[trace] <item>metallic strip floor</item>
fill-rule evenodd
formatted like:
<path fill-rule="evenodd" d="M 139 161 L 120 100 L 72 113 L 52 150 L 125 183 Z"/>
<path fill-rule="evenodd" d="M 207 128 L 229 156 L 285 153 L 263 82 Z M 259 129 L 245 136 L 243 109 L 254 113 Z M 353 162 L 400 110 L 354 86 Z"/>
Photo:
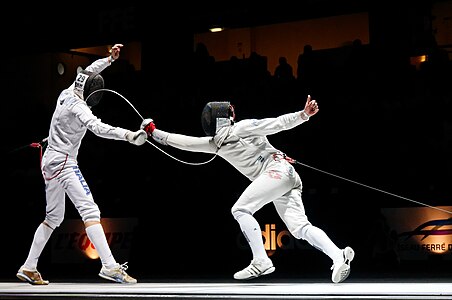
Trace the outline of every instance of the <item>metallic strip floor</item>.
<path fill-rule="evenodd" d="M 328 283 L 298 283 L 294 282 L 288 283 L 252 283 L 248 282 L 230 283 L 177 283 L 165 282 L 153 283 L 153 282 L 130 285 L 111 283 L 52 283 L 46 286 L 34 286 L 21 282 L 0 282 L 0 299 L 129 299 L 133 298 L 150 299 L 417 299 L 452 299 L 452 282 L 424 282 L 417 280 L 412 282 L 346 282 L 338 284 Z"/>

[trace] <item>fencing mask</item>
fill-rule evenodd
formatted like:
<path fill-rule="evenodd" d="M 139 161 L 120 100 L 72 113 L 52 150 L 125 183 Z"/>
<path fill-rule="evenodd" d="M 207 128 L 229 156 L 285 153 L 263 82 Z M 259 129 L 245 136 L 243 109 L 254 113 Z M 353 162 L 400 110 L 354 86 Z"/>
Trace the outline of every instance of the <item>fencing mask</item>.
<path fill-rule="evenodd" d="M 221 102 L 210 102 L 206 104 L 202 112 L 201 120 L 203 129 L 206 135 L 210 136 L 214 136 L 219 128 L 233 124 L 235 118 L 234 107 L 228 102 L 225 101 Z"/>
<path fill-rule="evenodd" d="M 81 99 L 86 101 L 88 106 L 93 107 L 99 103 L 102 97 L 103 92 L 98 92 L 91 94 L 97 90 L 104 88 L 104 82 L 103 78 L 99 73 L 95 73 L 84 70 L 77 74 L 75 82 L 74 91 Z"/>

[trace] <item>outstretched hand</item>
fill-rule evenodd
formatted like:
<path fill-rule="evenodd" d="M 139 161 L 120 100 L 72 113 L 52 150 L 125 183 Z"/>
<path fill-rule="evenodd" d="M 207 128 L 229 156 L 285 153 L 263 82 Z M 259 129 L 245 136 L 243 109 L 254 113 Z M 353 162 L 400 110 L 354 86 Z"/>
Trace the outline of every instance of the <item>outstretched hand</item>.
<path fill-rule="evenodd" d="M 115 60 L 117 60 L 119 58 L 121 47 L 123 47 L 123 44 L 116 44 L 111 48 L 110 53 L 111 51 L 111 57 Z"/>
<path fill-rule="evenodd" d="M 308 95 L 306 103 L 304 108 L 304 112 L 310 117 L 316 114 L 319 110 L 318 105 L 316 101 L 317 100 L 311 100 L 311 96 L 309 95 Z"/>
<path fill-rule="evenodd" d="M 134 132 L 130 131 L 127 132 L 125 136 L 125 139 L 132 144 L 139 146 L 144 144 L 146 141 L 148 136 L 146 132 L 144 130 L 140 129 L 140 130 Z"/>

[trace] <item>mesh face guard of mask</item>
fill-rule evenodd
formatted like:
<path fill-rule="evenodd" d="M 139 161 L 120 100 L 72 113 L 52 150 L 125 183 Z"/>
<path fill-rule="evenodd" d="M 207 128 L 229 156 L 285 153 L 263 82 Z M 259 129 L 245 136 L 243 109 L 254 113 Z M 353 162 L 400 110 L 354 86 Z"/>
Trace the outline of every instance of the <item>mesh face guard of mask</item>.
<path fill-rule="evenodd" d="M 214 136 L 219 128 L 233 124 L 235 118 L 234 109 L 230 102 L 224 101 L 217 102 L 210 102 L 206 104 L 202 112 L 201 120 L 203 129 L 207 136 Z"/>

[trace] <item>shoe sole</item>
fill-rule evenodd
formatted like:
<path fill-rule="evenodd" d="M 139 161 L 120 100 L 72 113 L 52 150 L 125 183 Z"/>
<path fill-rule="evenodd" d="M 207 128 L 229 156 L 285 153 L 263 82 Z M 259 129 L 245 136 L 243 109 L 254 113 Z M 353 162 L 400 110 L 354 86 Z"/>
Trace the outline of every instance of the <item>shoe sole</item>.
<path fill-rule="evenodd" d="M 48 282 L 44 282 L 40 283 L 32 280 L 31 278 L 26 275 L 22 273 L 17 273 L 16 276 L 19 279 L 24 282 L 27 282 L 32 285 L 48 285 Z"/>
<path fill-rule="evenodd" d="M 275 267 L 273 266 L 269 268 L 260 274 L 256 276 L 252 276 L 245 278 L 236 278 L 234 275 L 234 279 L 241 280 L 247 280 L 252 279 L 265 275 L 267 275 L 274 272 L 275 271 Z"/>
<path fill-rule="evenodd" d="M 27 282 L 31 284 L 34 282 L 27 276 L 21 273 L 17 273 L 16 276 L 16 277 L 22 281 Z"/>
<path fill-rule="evenodd" d="M 118 279 L 116 279 L 112 277 L 105 275 L 101 273 L 98 274 L 98 275 L 103 278 L 107 280 L 114 281 L 112 282 L 123 284 L 134 284 L 137 282 L 130 282 L 122 281 Z"/>
<path fill-rule="evenodd" d="M 333 283 L 338 283 L 342 282 L 346 279 L 347 279 L 350 274 L 350 263 L 354 258 L 354 254 L 355 256 L 354 250 L 350 247 L 346 247 L 344 250 L 344 256 L 345 260 L 343 266 L 342 264 L 338 271 L 336 278 L 332 278 Z"/>

